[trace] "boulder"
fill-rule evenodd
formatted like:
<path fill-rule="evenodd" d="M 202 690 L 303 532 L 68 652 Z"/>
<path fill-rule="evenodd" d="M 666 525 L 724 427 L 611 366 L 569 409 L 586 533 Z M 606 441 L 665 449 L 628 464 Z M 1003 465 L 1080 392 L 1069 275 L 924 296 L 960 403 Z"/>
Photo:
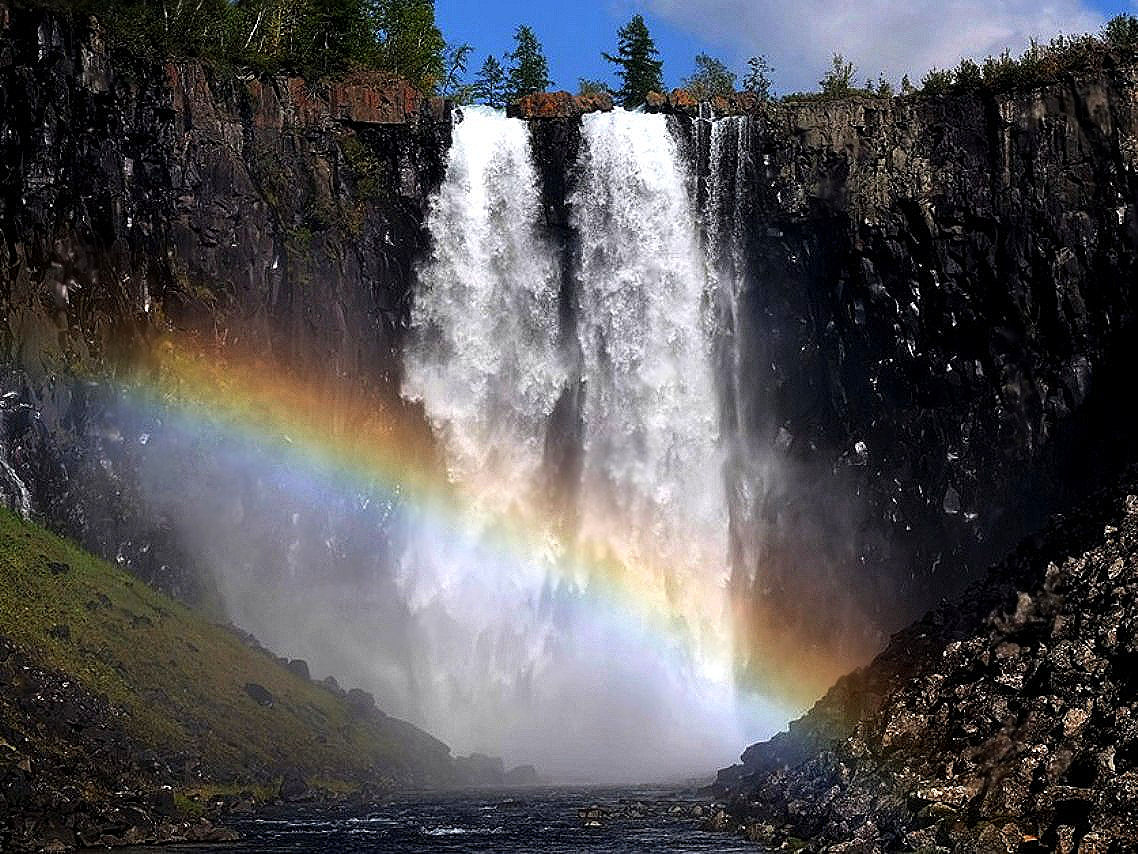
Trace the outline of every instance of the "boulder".
<path fill-rule="evenodd" d="M 668 97 L 668 105 L 671 111 L 691 115 L 696 114 L 699 109 L 700 103 L 698 99 L 685 89 L 677 88 L 672 91 Z"/>
<path fill-rule="evenodd" d="M 246 684 L 244 688 L 245 693 L 259 705 L 265 707 L 269 707 L 273 706 L 275 701 L 273 694 L 260 684 L 251 682 Z"/>
<path fill-rule="evenodd" d="M 178 816 L 178 811 L 175 800 L 174 791 L 170 786 L 163 786 L 154 792 L 151 797 L 151 808 L 155 815 L 166 818 L 172 818 Z"/>
<path fill-rule="evenodd" d="M 504 783 L 511 786 L 536 785 L 539 780 L 536 768 L 532 765 L 519 765 L 511 769 L 504 775 Z"/>
<path fill-rule="evenodd" d="M 306 681 L 310 681 L 310 673 L 308 665 L 306 661 L 299 659 L 293 659 L 288 662 L 286 667 L 290 672 Z"/>
<path fill-rule="evenodd" d="M 375 710 L 376 706 L 375 700 L 373 695 L 361 689 L 353 688 L 347 692 L 346 701 L 349 708 L 356 715 L 363 716 L 368 714 Z"/>
<path fill-rule="evenodd" d="M 456 774 L 460 782 L 469 785 L 502 785 L 505 781 L 505 770 L 503 760 L 499 757 L 493 757 L 478 753 L 473 753 L 468 756 L 460 756 L 455 758 L 454 763 Z"/>
<path fill-rule="evenodd" d="M 279 791 L 279 798 L 286 803 L 295 803 L 308 800 L 312 797 L 309 787 L 298 769 L 291 769 L 284 774 Z"/>

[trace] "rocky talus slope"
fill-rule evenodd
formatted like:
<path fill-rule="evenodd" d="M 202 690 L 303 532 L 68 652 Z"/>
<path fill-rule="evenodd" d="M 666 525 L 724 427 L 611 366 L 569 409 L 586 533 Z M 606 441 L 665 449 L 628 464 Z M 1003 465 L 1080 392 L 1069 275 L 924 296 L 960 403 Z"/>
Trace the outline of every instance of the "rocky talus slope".
<path fill-rule="evenodd" d="M 1097 496 L 1078 513 L 1055 519 L 1043 533 L 1028 540 L 959 600 L 941 605 L 897 636 L 872 664 L 846 677 L 786 733 L 746 750 L 741 765 L 722 771 L 717 786 L 731 797 L 732 807 L 714 822 L 776 847 L 790 840 L 809 840 L 810 851 L 999 851 L 1124 852 L 1138 848 L 1138 479 L 1131 473 L 1120 488 Z"/>

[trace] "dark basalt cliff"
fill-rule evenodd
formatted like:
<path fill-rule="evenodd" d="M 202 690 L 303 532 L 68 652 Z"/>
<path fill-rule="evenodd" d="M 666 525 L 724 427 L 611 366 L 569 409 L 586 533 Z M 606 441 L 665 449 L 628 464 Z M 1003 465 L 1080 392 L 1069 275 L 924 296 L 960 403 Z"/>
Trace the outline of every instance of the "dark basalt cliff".
<path fill-rule="evenodd" d="M 954 590 L 1060 508 L 1084 495 L 1134 455 L 1128 370 L 1134 354 L 1135 282 L 1138 260 L 1138 70 L 1128 66 L 1021 92 L 940 99 L 887 99 L 800 105 L 771 113 L 740 148 L 750 159 L 739 175 L 749 268 L 739 337 L 748 371 L 738 402 L 761 443 L 785 447 L 792 491 L 770 490 L 764 512 L 786 520 L 790 536 L 759 558 L 759 586 L 778 589 L 779 579 L 761 578 L 772 566 L 789 580 L 817 570 L 809 562 L 850 567 L 843 577 L 827 577 L 823 589 L 859 578 L 861 609 L 879 623 Z M 852 549 L 811 555 L 802 543 L 836 541 L 823 530 L 836 521 L 818 516 L 836 482 L 867 516 L 838 527 Z"/>
<path fill-rule="evenodd" d="M 143 578 L 192 601 L 208 598 L 209 581 L 192 571 L 167 523 L 140 506 L 108 389 L 78 378 L 95 377 L 169 326 L 260 354 L 305 380 L 350 386 L 355 394 L 398 405 L 399 347 L 407 314 L 413 258 L 424 248 L 422 222 L 428 194 L 441 178 L 450 125 L 442 100 L 424 98 L 400 82 L 361 76 L 322 86 L 296 79 L 235 77 L 189 62 L 153 67 L 107 53 L 96 28 L 69 26 L 53 15 L 0 4 L 0 344 L 4 392 L 0 454 L 28 487 L 36 515 L 98 553 L 122 561 Z M 0 491 L 12 497 L 17 489 L 3 467 Z"/>

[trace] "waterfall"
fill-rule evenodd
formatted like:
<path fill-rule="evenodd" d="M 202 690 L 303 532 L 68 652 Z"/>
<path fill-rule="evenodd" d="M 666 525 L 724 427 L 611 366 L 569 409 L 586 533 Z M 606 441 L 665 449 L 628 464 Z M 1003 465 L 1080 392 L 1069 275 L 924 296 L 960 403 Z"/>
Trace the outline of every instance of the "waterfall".
<path fill-rule="evenodd" d="M 23 520 L 30 520 L 32 512 L 32 503 L 30 491 L 8 459 L 9 454 L 4 439 L 0 435 L 0 503 L 19 515 Z M 11 412 L 29 408 L 27 404 L 18 403 L 19 399 L 17 392 L 7 392 L 0 399 L 0 428 L 4 427 L 4 419 Z"/>
<path fill-rule="evenodd" d="M 26 485 L 14 469 L 4 457 L 2 444 L 0 446 L 0 501 L 23 519 L 28 521 L 31 517 L 32 509 L 31 495 Z"/>
<path fill-rule="evenodd" d="M 544 428 L 567 375 L 557 351 L 559 271 L 553 250 L 537 233 L 541 194 L 529 149 L 528 129 L 523 122 L 505 120 L 487 109 L 465 108 L 463 121 L 456 127 L 445 183 L 430 209 L 428 226 L 434 238 L 433 253 L 421 270 L 412 315 L 413 338 L 408 354 L 406 396 L 423 400 L 447 450 L 448 473 L 453 480 L 469 485 L 474 479 L 487 482 L 478 499 L 534 500 L 526 491 L 533 486 L 541 463 Z M 498 482 L 516 484 L 522 492 L 499 496 Z"/>
<path fill-rule="evenodd" d="M 715 284 L 717 362 L 720 386 L 724 441 L 728 456 L 727 476 L 728 504 L 731 509 L 732 567 L 748 586 L 754 582 L 759 560 L 764 524 L 761 514 L 761 498 L 777 464 L 770 448 L 756 444 L 748 428 L 748 392 L 743 373 L 747 347 L 743 300 L 747 284 L 746 225 L 751 216 L 747 171 L 750 165 L 752 117 L 734 116 L 716 120 L 710 126 L 704 214 L 704 242 L 708 276 Z"/>
<path fill-rule="evenodd" d="M 688 590 L 692 586 L 718 587 L 725 580 L 727 512 L 725 505 L 707 286 L 697 227 L 676 143 L 662 115 L 634 115 L 618 111 L 584 118 L 579 187 L 570 204 L 581 247 L 576 273 L 578 285 L 578 322 L 585 386 L 583 492 L 589 499 L 581 509 L 583 539 L 614 544 L 620 560 L 630 566 L 651 566 L 658 595 L 684 599 L 707 610 L 675 609 L 697 634 L 721 632 L 728 618 L 723 602 Z"/>
<path fill-rule="evenodd" d="M 717 374 L 719 280 L 709 274 L 685 167 L 665 116 L 616 112 L 586 116 L 568 205 L 576 249 L 567 257 L 541 235 L 541 190 L 525 123 L 475 107 L 456 126 L 445 179 L 427 217 L 433 248 L 419 271 L 403 394 L 421 403 L 444 452 L 449 479 L 473 513 L 473 533 L 444 532 L 426 522 L 410 534 L 400 576 L 416 625 L 416 720 L 464 749 L 498 750 L 555 771 L 661 776 L 729 760 L 746 737 L 733 684 L 728 548 L 729 522 Z M 501 554 L 495 531 L 525 529 L 525 553 Z M 565 472 L 549 459 L 551 447 L 573 443 L 578 464 Z M 550 500 L 549 484 L 556 477 L 571 477 L 567 509 Z M 569 282 L 572 323 L 563 329 L 557 298 Z"/>

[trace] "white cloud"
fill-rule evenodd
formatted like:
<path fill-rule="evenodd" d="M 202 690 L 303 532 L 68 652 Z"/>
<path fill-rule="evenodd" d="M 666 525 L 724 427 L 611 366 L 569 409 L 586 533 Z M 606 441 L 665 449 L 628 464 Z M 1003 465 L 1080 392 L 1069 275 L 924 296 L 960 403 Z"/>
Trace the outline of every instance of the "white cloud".
<path fill-rule="evenodd" d="M 1105 17 L 1078 0 L 948 0 L 942 3 L 925 0 L 799 0 L 789 3 L 766 0 L 642 0 L 644 8 L 732 54 L 731 58 L 740 63 L 749 55 L 765 53 L 776 68 L 776 88 L 782 91 L 814 87 L 835 51 L 842 52 L 858 66 L 858 82 L 883 70 L 894 82 L 906 71 L 915 82 L 931 67 L 954 66 L 962 56 L 981 58 L 1009 47 L 1014 53 L 1024 48 L 1032 35 L 1047 40 L 1060 32 L 1068 34 L 1097 31 Z"/>

